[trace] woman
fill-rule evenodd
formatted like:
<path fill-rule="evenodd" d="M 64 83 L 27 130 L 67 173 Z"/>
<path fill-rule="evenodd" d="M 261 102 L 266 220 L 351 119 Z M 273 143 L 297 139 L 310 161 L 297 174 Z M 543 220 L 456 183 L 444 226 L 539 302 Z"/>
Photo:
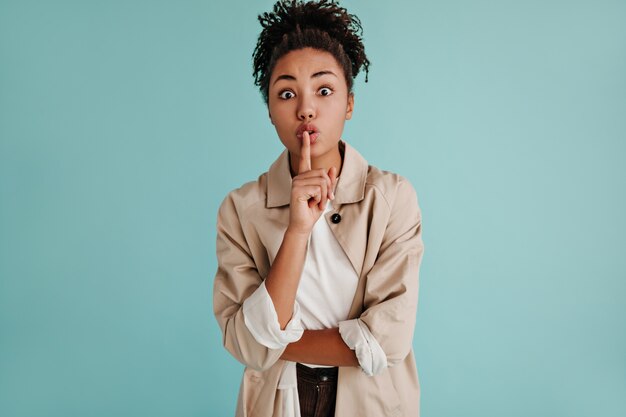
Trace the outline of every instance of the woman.
<path fill-rule="evenodd" d="M 412 347 L 418 292 L 418 274 L 423 252 L 420 210 L 414 189 L 404 177 L 370 166 L 354 148 L 341 139 L 345 121 L 351 118 L 354 106 L 353 79 L 363 67 L 367 73 L 369 65 L 360 36 L 360 21 L 333 2 L 278 1 L 271 12 L 258 16 L 263 27 L 254 54 L 254 75 L 268 108 L 269 116 L 285 149 L 265 174 L 228 194 L 219 209 L 217 227 L 218 270 L 214 282 L 214 311 L 223 333 L 224 346 L 236 359 L 246 365 L 238 399 L 237 416 L 419 416 L 419 383 Z"/>

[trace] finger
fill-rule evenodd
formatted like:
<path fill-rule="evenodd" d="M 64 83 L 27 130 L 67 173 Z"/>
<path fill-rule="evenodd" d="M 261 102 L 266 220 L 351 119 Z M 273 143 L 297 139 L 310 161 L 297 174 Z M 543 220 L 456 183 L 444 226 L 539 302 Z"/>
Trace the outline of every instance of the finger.
<path fill-rule="evenodd" d="M 324 210 L 326 203 L 328 199 L 328 185 L 326 180 L 322 178 L 316 178 L 313 180 L 309 180 L 314 188 L 315 197 L 314 201 L 318 206 L 318 210 Z M 314 205 L 310 205 L 311 209 Z"/>
<path fill-rule="evenodd" d="M 330 181 L 329 177 L 317 176 L 316 177 L 300 178 L 294 178 L 292 181 L 292 189 L 297 192 L 297 189 L 301 188 L 308 191 L 308 186 L 317 186 L 324 187 L 324 190 L 328 191 L 329 187 Z"/>
<path fill-rule="evenodd" d="M 334 193 L 336 181 L 337 173 L 337 168 L 333 166 L 334 167 L 331 167 L 328 173 L 329 178 L 331 182 L 329 190 L 329 198 L 333 201 L 335 197 Z"/>
<path fill-rule="evenodd" d="M 300 153 L 300 158 L 299 169 L 298 174 L 311 170 L 310 145 L 310 140 L 309 133 L 305 131 L 302 136 L 302 143 Z"/>
<path fill-rule="evenodd" d="M 325 209 L 328 199 L 328 187 L 326 181 L 323 181 L 322 185 L 320 186 L 321 190 L 321 198 L 319 204 L 319 210 L 322 211 Z"/>
<path fill-rule="evenodd" d="M 308 184 L 301 184 L 297 193 L 299 195 L 298 200 L 307 202 L 310 209 L 317 205 L 320 210 L 324 210 L 328 197 L 328 188 L 325 180 L 320 178 L 313 180 L 309 180 Z"/>
<path fill-rule="evenodd" d="M 296 183 L 294 180 L 295 188 L 301 188 L 303 193 L 310 192 L 311 187 L 318 187 L 322 194 L 328 196 L 328 190 L 329 190 L 328 186 L 329 180 L 325 178 L 317 177 L 313 177 L 315 178 L 311 178 L 299 179 Z"/>
<path fill-rule="evenodd" d="M 318 205 L 321 199 L 320 187 L 314 187 L 310 193 L 308 194 L 309 196 L 308 204 L 309 208 L 313 208 L 314 206 Z"/>
<path fill-rule="evenodd" d="M 323 195 L 327 193 L 327 187 L 326 183 L 323 179 L 317 178 L 319 179 L 310 179 L 304 182 L 300 181 L 297 187 L 293 191 L 293 197 L 300 201 L 309 201 L 313 199 L 317 202 L 319 202 Z"/>
<path fill-rule="evenodd" d="M 327 172 L 324 168 L 320 168 L 318 169 L 314 169 L 304 172 L 301 174 L 299 174 L 293 178 L 294 182 L 296 180 L 302 179 L 313 178 L 323 178 L 327 180 L 328 184 L 331 182 Z"/>
<path fill-rule="evenodd" d="M 292 184 L 305 185 L 311 183 L 310 179 L 318 179 L 322 178 L 326 182 L 327 190 L 330 190 L 332 186 L 332 181 L 325 169 L 321 168 L 318 169 L 307 171 L 302 174 L 300 174 L 293 178 Z M 314 182 L 317 183 L 317 181 Z"/>

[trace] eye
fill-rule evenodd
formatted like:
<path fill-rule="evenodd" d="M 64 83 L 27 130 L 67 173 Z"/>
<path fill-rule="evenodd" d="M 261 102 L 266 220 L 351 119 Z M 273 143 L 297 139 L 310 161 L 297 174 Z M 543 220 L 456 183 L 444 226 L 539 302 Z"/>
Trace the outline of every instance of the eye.
<path fill-rule="evenodd" d="M 321 87 L 319 91 L 320 95 L 324 96 L 328 96 L 332 94 L 333 94 L 333 90 L 331 88 L 327 87 Z"/>
<path fill-rule="evenodd" d="M 280 91 L 279 96 L 280 98 L 286 100 L 294 97 L 295 95 L 292 91 L 288 90 L 285 90 L 281 92 Z"/>

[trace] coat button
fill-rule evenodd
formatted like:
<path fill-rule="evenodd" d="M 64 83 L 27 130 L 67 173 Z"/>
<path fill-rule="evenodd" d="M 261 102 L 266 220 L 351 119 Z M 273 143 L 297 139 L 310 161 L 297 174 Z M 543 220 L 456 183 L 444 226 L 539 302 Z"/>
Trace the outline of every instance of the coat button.
<path fill-rule="evenodd" d="M 322 376 L 321 375 L 320 380 L 324 382 L 328 381 L 328 377 L 326 376 Z"/>
<path fill-rule="evenodd" d="M 331 219 L 332 223 L 337 224 L 341 221 L 341 217 L 340 214 L 336 213 L 334 213 L 331 217 Z"/>

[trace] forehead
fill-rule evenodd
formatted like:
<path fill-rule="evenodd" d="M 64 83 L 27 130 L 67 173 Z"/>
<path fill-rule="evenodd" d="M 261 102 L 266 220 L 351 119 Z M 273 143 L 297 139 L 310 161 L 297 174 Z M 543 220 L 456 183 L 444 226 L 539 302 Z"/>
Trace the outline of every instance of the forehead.
<path fill-rule="evenodd" d="M 277 61 L 272 73 L 270 82 L 272 82 L 278 77 L 282 75 L 291 75 L 297 79 L 304 78 L 308 79 L 311 75 L 321 71 L 330 70 L 339 77 L 343 77 L 343 70 L 333 55 L 329 52 L 311 48 L 304 48 L 291 51 L 283 56 Z"/>

